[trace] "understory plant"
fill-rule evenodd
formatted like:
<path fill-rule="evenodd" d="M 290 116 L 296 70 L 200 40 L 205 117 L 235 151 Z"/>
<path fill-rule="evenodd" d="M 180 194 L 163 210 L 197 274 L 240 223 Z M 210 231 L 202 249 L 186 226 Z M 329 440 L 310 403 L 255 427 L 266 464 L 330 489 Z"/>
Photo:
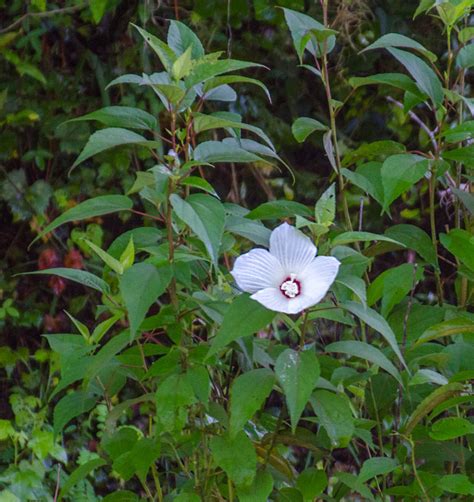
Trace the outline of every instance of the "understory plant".
<path fill-rule="evenodd" d="M 241 73 L 261 65 L 228 57 L 221 53 L 208 53 L 192 30 L 179 21 L 170 21 L 166 42 L 135 25 L 159 71 L 119 76 L 108 85 L 133 93 L 133 85 L 151 88 L 163 109 L 159 119 L 148 111 L 129 106 L 108 106 L 71 120 L 99 123 L 71 168 L 82 164 L 93 170 L 96 159 L 114 147 L 133 148 L 138 164 L 128 192 L 88 198 L 60 215 L 41 230 L 32 246 L 56 236 L 60 226 L 127 213 L 139 224 L 122 233 L 118 224 L 114 240 L 102 248 L 84 231 L 79 242 L 91 259 L 76 268 L 56 267 L 32 272 L 68 280 L 90 288 L 88 317 L 68 315 L 76 329 L 70 333 L 44 335 L 54 354 L 44 400 L 54 404 L 52 431 L 22 416 L 37 405 L 31 397 L 16 393 L 20 420 L 0 422 L 0 440 L 12 442 L 12 465 L 0 475 L 5 500 L 214 501 L 244 502 L 337 500 L 471 500 L 474 495 L 472 389 L 474 374 L 474 321 L 472 313 L 474 272 L 473 199 L 471 192 L 474 144 L 474 101 L 469 96 L 468 70 L 474 66 L 473 28 L 468 26 L 473 0 L 422 1 L 414 16 L 435 16 L 447 44 L 443 60 L 415 40 L 399 33 L 387 33 L 368 45 L 358 57 L 375 57 L 376 51 L 393 60 L 399 71 L 352 77 L 336 97 L 332 59 L 338 35 L 329 18 L 329 0 L 322 0 L 319 20 L 285 7 L 283 12 L 302 72 L 308 70 L 325 93 L 325 116 L 297 118 L 291 129 L 299 144 L 318 134 L 333 170 L 312 207 L 292 200 L 271 200 L 251 209 L 222 199 L 209 180 L 218 178 L 218 170 L 276 167 L 291 175 L 291 170 L 262 129 L 243 122 L 237 106 L 241 83 L 271 97 L 264 83 Z M 346 103 L 370 85 L 379 85 L 392 113 L 418 128 L 420 146 L 415 149 L 391 138 L 354 146 L 337 129 Z M 428 231 L 393 206 L 415 197 Z M 47 466 L 51 494 L 21 484 Z M 368 213 L 385 222 L 383 233 L 371 232 Z M 78 453 L 77 439 L 82 429 L 91 442 Z"/>

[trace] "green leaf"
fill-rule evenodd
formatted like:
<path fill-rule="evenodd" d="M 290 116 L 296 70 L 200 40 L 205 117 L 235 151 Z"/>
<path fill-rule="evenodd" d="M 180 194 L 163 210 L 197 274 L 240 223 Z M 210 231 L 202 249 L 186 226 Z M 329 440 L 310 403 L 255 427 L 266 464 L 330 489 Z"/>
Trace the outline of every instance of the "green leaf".
<path fill-rule="evenodd" d="M 360 52 L 376 49 L 383 48 L 390 48 L 394 47 L 409 48 L 416 50 L 432 62 L 437 61 L 437 56 L 419 43 L 403 35 L 395 33 L 389 33 L 384 35 L 367 47 Z"/>
<path fill-rule="evenodd" d="M 183 428 L 186 418 L 186 408 L 196 402 L 195 394 L 191 384 L 185 374 L 172 374 L 161 383 L 158 388 L 156 394 L 156 413 L 160 424 L 163 431 L 170 432 L 175 430 L 179 431 Z"/>
<path fill-rule="evenodd" d="M 128 490 L 119 490 L 104 497 L 103 502 L 139 502 L 138 495 Z"/>
<path fill-rule="evenodd" d="M 465 474 L 449 474 L 444 476 L 437 481 L 437 486 L 445 491 L 452 493 L 463 495 L 474 495 L 474 485 Z"/>
<path fill-rule="evenodd" d="M 414 19 L 419 15 L 428 11 L 435 5 L 436 1 L 437 0 L 420 0 L 419 5 L 416 10 L 414 14 L 413 19 Z"/>
<path fill-rule="evenodd" d="M 179 56 L 173 64 L 172 69 L 172 75 L 175 80 L 178 81 L 188 76 L 192 68 L 191 47 L 189 47 L 184 53 Z"/>
<path fill-rule="evenodd" d="M 151 305 L 155 302 L 157 298 L 163 294 L 171 279 L 172 272 L 169 265 L 163 266 L 158 268 L 153 265 L 146 263 L 138 263 L 126 270 L 120 279 L 120 291 L 126 308 L 128 312 L 128 316 L 130 323 L 130 334 L 133 339 Z"/>
<path fill-rule="evenodd" d="M 398 73 L 383 73 L 381 74 L 377 74 L 365 77 L 353 77 L 349 79 L 349 83 L 353 88 L 357 88 L 368 85 L 373 85 L 377 84 L 384 85 L 388 85 L 405 91 L 424 99 L 426 95 L 420 91 L 415 82 L 407 75 Z"/>
<path fill-rule="evenodd" d="M 379 241 L 388 242 L 403 247 L 405 246 L 402 243 L 384 235 L 368 232 L 352 231 L 344 232 L 336 236 L 332 241 L 333 247 L 340 245 L 344 245 L 355 242 L 364 242 Z"/>
<path fill-rule="evenodd" d="M 105 460 L 101 458 L 95 458 L 81 465 L 73 471 L 66 481 L 63 485 L 59 494 L 58 498 L 58 502 L 60 502 L 62 499 L 70 490 L 73 487 L 79 482 L 86 478 L 86 476 L 96 469 L 106 464 Z"/>
<path fill-rule="evenodd" d="M 237 487 L 238 498 L 239 502 L 267 502 L 268 498 L 273 490 L 273 477 L 268 471 L 258 471 L 256 476 L 251 485 Z"/>
<path fill-rule="evenodd" d="M 256 79 L 251 78 L 238 75 L 230 75 L 226 76 L 215 77 L 206 81 L 203 87 L 204 97 L 208 93 L 214 89 L 219 87 L 223 85 L 238 83 L 250 84 L 255 85 L 261 88 L 265 93 L 270 103 L 272 102 L 270 94 L 267 88 L 263 83 Z"/>
<path fill-rule="evenodd" d="M 368 306 L 367 305 L 367 301 L 366 286 L 364 280 L 354 275 L 347 275 L 339 273 L 335 282 L 341 284 L 353 292 L 359 299 L 364 307 Z"/>
<path fill-rule="evenodd" d="M 317 223 L 328 227 L 334 222 L 336 211 L 336 204 L 335 183 L 333 183 L 321 196 L 315 206 L 315 218 Z"/>
<path fill-rule="evenodd" d="M 177 56 L 184 54 L 187 49 L 191 48 L 191 54 L 193 59 L 199 59 L 203 57 L 205 53 L 202 44 L 199 39 L 189 27 L 179 21 L 171 20 L 167 36 L 167 43 Z"/>
<path fill-rule="evenodd" d="M 319 390 L 314 392 L 311 398 L 311 404 L 317 416 L 319 423 L 326 431 L 334 447 L 343 447 L 347 446 L 354 432 L 354 421 L 348 399 L 344 396 L 332 393 L 326 390 Z"/>
<path fill-rule="evenodd" d="M 426 330 L 414 344 L 413 348 L 427 342 L 445 337 L 453 336 L 461 334 L 474 334 L 474 322 L 462 317 L 458 317 L 441 322 L 430 327 Z"/>
<path fill-rule="evenodd" d="M 268 247 L 271 231 L 258 221 L 254 221 L 243 217 L 238 216 L 228 215 L 226 219 L 226 230 L 234 234 L 244 237 L 261 246 Z"/>
<path fill-rule="evenodd" d="M 133 207 L 133 203 L 131 199 L 122 195 L 105 195 L 89 199 L 66 211 L 61 215 L 46 226 L 35 238 L 30 245 L 48 233 L 51 232 L 64 223 L 81 220 L 125 210 L 129 210 Z"/>
<path fill-rule="evenodd" d="M 198 145 L 194 151 L 194 159 L 204 163 L 227 162 L 249 163 L 252 162 L 264 161 L 261 157 L 236 145 L 232 145 L 218 141 L 206 141 Z"/>
<path fill-rule="evenodd" d="M 218 198 L 218 194 L 215 191 L 211 184 L 206 180 L 202 178 L 195 176 L 189 176 L 181 182 L 181 185 L 189 186 L 192 187 L 197 188 L 206 192 Z"/>
<path fill-rule="evenodd" d="M 442 154 L 443 159 L 452 160 L 461 163 L 470 168 L 474 168 L 474 144 L 471 145 L 444 152 Z"/>
<path fill-rule="evenodd" d="M 246 372 L 235 379 L 232 385 L 230 393 L 231 398 L 230 403 L 230 436 L 233 437 L 238 433 L 260 408 L 272 390 L 275 379 L 273 372 L 269 369 L 262 368 Z"/>
<path fill-rule="evenodd" d="M 431 438 L 440 441 L 452 440 L 453 439 L 470 434 L 474 434 L 474 425 L 469 420 L 459 417 L 447 417 L 449 418 L 444 418 L 434 423 L 429 434 Z"/>
<path fill-rule="evenodd" d="M 455 188 L 451 188 L 452 191 L 457 197 L 464 205 L 471 215 L 474 215 L 474 196 L 473 194 L 466 191 Z"/>
<path fill-rule="evenodd" d="M 373 363 L 386 371 L 391 375 L 403 386 L 403 383 L 400 375 L 397 369 L 381 351 L 374 346 L 361 341 L 342 341 L 340 342 L 335 342 L 325 347 L 326 351 L 346 354 L 353 357 L 358 357 Z"/>
<path fill-rule="evenodd" d="M 148 140 L 144 137 L 134 132 L 121 128 L 112 127 L 100 130 L 92 134 L 84 148 L 72 166 L 71 170 L 84 161 L 97 154 L 104 151 L 117 146 L 130 145 L 137 145 L 152 148 L 157 148 L 161 147 L 161 142 Z"/>
<path fill-rule="evenodd" d="M 384 202 L 383 207 L 384 211 L 388 211 L 390 204 L 402 194 L 413 186 L 417 182 L 424 177 L 429 168 L 429 161 L 420 156 L 412 154 L 392 155 L 384 161 L 381 172 L 383 188 L 384 188 Z"/>
<path fill-rule="evenodd" d="M 78 269 L 66 268 L 54 268 L 31 272 L 18 275 L 54 275 L 77 282 L 85 286 L 93 288 L 102 293 L 107 294 L 111 291 L 107 283 L 102 279 L 89 272 Z"/>
<path fill-rule="evenodd" d="M 89 240 L 85 238 L 84 240 L 92 251 L 96 253 L 102 261 L 114 271 L 118 274 L 123 274 L 124 269 L 121 263 L 99 247 Z"/>
<path fill-rule="evenodd" d="M 443 246 L 471 270 L 474 271 L 474 235 L 466 230 L 458 229 L 453 229 L 448 234 L 440 233 L 440 240 Z"/>
<path fill-rule="evenodd" d="M 306 117 L 300 117 L 293 122 L 292 129 L 292 133 L 296 140 L 300 143 L 304 142 L 308 136 L 312 133 L 316 131 L 325 131 L 329 128 L 320 122 L 314 119 Z"/>
<path fill-rule="evenodd" d="M 210 439 L 210 446 L 213 457 L 217 465 L 223 469 L 231 480 L 238 486 L 249 486 L 253 481 L 256 474 L 257 458 L 255 450 L 251 441 L 244 432 L 240 431 L 235 437 L 221 437 L 215 436 Z"/>
<path fill-rule="evenodd" d="M 202 63 L 197 63 L 190 75 L 185 81 L 186 87 L 189 88 L 195 86 L 195 85 L 220 75 L 222 74 L 240 70 L 253 67 L 258 67 L 265 68 L 263 65 L 249 62 L 230 59 L 220 60 L 211 60 L 202 58 Z"/>
<path fill-rule="evenodd" d="M 431 239 L 426 232 L 417 226 L 408 224 L 400 224 L 388 228 L 385 232 L 385 235 L 405 245 L 406 247 L 415 251 L 431 265 L 438 269 L 439 268 L 436 253 L 435 253 Z"/>
<path fill-rule="evenodd" d="M 474 44 L 470 44 L 461 48 L 456 57 L 456 62 L 458 66 L 464 69 L 468 69 L 474 67 Z"/>
<path fill-rule="evenodd" d="M 186 223 L 204 244 L 209 255 L 213 262 L 217 264 L 219 254 L 219 250 L 223 236 L 225 221 L 225 212 L 223 206 L 216 198 L 202 194 L 197 194 L 189 196 L 186 201 L 182 199 L 176 194 L 171 194 L 170 199 L 174 212 L 185 223 Z"/>
<path fill-rule="evenodd" d="M 269 147 L 274 151 L 274 147 L 270 139 L 260 128 L 239 122 L 217 114 L 209 115 L 198 113 L 194 115 L 193 121 L 195 132 L 198 133 L 212 129 L 223 128 L 241 129 L 251 131 L 266 142 Z"/>
<path fill-rule="evenodd" d="M 108 2 L 108 0 L 90 0 L 89 3 L 89 7 L 91 11 L 95 24 L 99 24 L 106 11 Z"/>
<path fill-rule="evenodd" d="M 304 502 L 313 502 L 320 495 L 321 495 L 328 485 L 328 479 L 326 473 L 322 470 L 310 467 L 304 470 L 297 478 L 296 485 L 303 496 Z"/>
<path fill-rule="evenodd" d="M 343 159 L 342 164 L 344 166 L 348 166 L 355 163 L 360 160 L 364 159 L 368 160 L 377 159 L 391 155 L 401 154 L 405 152 L 406 148 L 403 144 L 390 140 L 381 140 L 362 145 L 355 150 L 346 154 Z"/>
<path fill-rule="evenodd" d="M 74 418 L 82 414 L 91 410 L 97 402 L 98 396 L 94 396 L 84 391 L 74 391 L 65 395 L 55 406 L 53 414 L 54 434 L 56 435 L 60 433 L 67 424 Z"/>
<path fill-rule="evenodd" d="M 460 395 L 464 391 L 464 386 L 459 383 L 450 383 L 438 388 L 430 394 L 418 405 L 409 418 L 403 432 L 407 435 L 411 434 L 416 425 L 435 408 L 442 403 L 448 400 L 454 396 Z"/>
<path fill-rule="evenodd" d="M 109 127 L 127 128 L 149 130 L 154 130 L 157 126 L 157 121 L 155 117 L 147 112 L 137 108 L 125 106 L 109 106 L 67 121 L 66 123 L 85 121 L 97 121 Z"/>
<path fill-rule="evenodd" d="M 155 36 L 151 34 L 145 30 L 131 23 L 132 26 L 137 29 L 140 34 L 156 54 L 159 58 L 165 69 L 169 73 L 171 73 L 173 64 L 176 59 L 176 56 L 172 49 L 166 44 Z"/>
<path fill-rule="evenodd" d="M 443 100 L 444 96 L 442 85 L 435 72 L 420 58 L 406 51 L 404 51 L 394 48 L 389 48 L 388 50 L 407 70 L 411 74 L 420 90 L 428 95 L 436 106 L 440 106 Z"/>
<path fill-rule="evenodd" d="M 342 306 L 348 310 L 376 331 L 381 334 L 388 343 L 403 365 L 406 367 L 406 365 L 397 343 L 395 335 L 386 320 L 374 310 L 369 308 L 364 308 L 361 304 L 354 302 L 345 302 Z"/>
<path fill-rule="evenodd" d="M 221 326 L 212 342 L 207 358 L 211 356 L 232 342 L 240 338 L 251 335 L 266 327 L 276 317 L 276 312 L 268 310 L 254 300 L 252 300 L 248 294 L 242 294 L 237 297 L 228 308 L 224 315 L 223 321 Z M 243 318 L 246 322 L 241 322 Z"/>
<path fill-rule="evenodd" d="M 386 318 L 392 310 L 394 306 L 400 303 L 405 297 L 415 286 L 418 281 L 422 280 L 423 276 L 423 272 L 422 268 L 418 268 L 415 275 L 414 270 L 414 264 L 406 263 L 396 267 L 390 268 L 381 273 L 369 286 L 367 291 L 368 305 L 371 306 L 382 298 L 382 303 L 381 314 Z"/>
<path fill-rule="evenodd" d="M 397 468 L 399 464 L 397 460 L 392 458 L 384 457 L 373 457 L 366 460 L 363 465 L 361 469 L 359 474 L 358 479 L 362 484 L 373 478 L 377 476 L 387 474 Z"/>
<path fill-rule="evenodd" d="M 314 352 L 310 350 L 298 352 L 289 348 L 280 354 L 275 363 L 275 372 L 278 380 L 283 389 L 290 416 L 293 434 L 300 418 L 303 412 L 320 375 L 320 369 L 318 360 Z"/>
<path fill-rule="evenodd" d="M 314 40 L 312 32 L 308 38 L 306 35 L 313 30 L 318 31 L 324 31 L 325 27 L 319 22 L 307 15 L 290 9 L 283 8 L 286 22 L 290 30 L 294 46 L 299 58 L 301 64 L 304 52 L 307 49 L 312 55 L 321 56 L 323 45 Z M 326 43 L 326 53 L 331 52 L 335 45 L 336 39 L 334 35 L 330 35 Z"/>
<path fill-rule="evenodd" d="M 457 143 L 474 138 L 474 119 L 460 124 L 454 127 L 448 129 L 444 131 L 442 135 L 445 139 L 447 143 Z"/>
<path fill-rule="evenodd" d="M 298 202 L 282 200 L 278 200 L 276 201 L 266 202 L 249 212 L 245 217 L 254 220 L 279 219 L 289 217 L 293 217 L 297 215 L 305 217 L 311 217 L 312 215 L 311 210 L 306 206 Z"/>
<path fill-rule="evenodd" d="M 345 168 L 341 168 L 341 173 L 352 183 L 368 194 L 382 206 L 383 204 L 383 188 L 381 176 L 381 172 L 382 162 L 372 161 L 358 166 L 355 172 L 352 172 Z"/>

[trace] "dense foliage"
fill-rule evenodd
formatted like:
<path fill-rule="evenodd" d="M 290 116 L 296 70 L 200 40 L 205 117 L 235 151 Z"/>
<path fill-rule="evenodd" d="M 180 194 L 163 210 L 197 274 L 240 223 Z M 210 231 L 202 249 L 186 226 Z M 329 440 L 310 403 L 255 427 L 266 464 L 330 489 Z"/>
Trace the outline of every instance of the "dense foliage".
<path fill-rule="evenodd" d="M 473 500 L 474 426 L 472 382 L 474 378 L 474 258 L 472 172 L 474 165 L 474 100 L 470 97 L 474 56 L 473 0 L 370 1 L 329 0 L 177 1 L 167 2 L 99 0 L 84 2 L 1 1 L 0 56 L 0 203 L 2 207 L 0 298 L 0 502 L 39 500 L 307 502 L 317 500 Z M 340 261 L 337 277 L 321 301 L 291 315 L 251 298 L 234 269 L 237 259 L 252 248 L 267 248 L 284 221 L 300 230 L 318 247 L 318 254 Z M 297 295 L 301 284 L 292 275 L 283 282 Z"/>

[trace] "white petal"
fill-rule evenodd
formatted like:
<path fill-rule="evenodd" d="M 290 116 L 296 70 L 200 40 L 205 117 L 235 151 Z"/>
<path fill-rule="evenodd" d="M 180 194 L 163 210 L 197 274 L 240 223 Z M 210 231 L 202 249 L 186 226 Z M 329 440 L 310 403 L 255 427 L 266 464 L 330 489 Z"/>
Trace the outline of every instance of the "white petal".
<path fill-rule="evenodd" d="M 276 257 L 280 262 L 283 268 L 287 274 L 293 273 L 297 274 L 303 270 L 314 259 L 317 250 L 315 246 L 308 237 L 294 227 L 284 223 L 274 229 L 270 237 L 270 253 Z"/>
<path fill-rule="evenodd" d="M 272 287 L 270 288 L 266 288 L 259 291 L 252 295 L 251 298 L 257 301 L 270 310 L 287 313 L 293 313 L 290 310 L 290 305 L 291 300 L 286 297 L 282 293 L 278 287 L 276 288 Z"/>
<path fill-rule="evenodd" d="M 339 269 L 340 263 L 336 258 L 328 256 L 319 256 L 312 261 L 300 274 L 298 278 L 301 283 L 301 295 L 295 299 L 304 297 L 310 299 L 311 304 L 304 307 L 306 308 L 319 302 L 323 299 L 332 283 L 333 283 L 337 275 Z"/>
<path fill-rule="evenodd" d="M 238 257 L 235 262 L 233 270 L 231 272 L 239 288 L 246 292 L 253 293 L 262 289 L 272 287 L 278 287 L 285 278 L 285 274 L 278 260 L 266 250 L 262 249 L 255 249 Z"/>

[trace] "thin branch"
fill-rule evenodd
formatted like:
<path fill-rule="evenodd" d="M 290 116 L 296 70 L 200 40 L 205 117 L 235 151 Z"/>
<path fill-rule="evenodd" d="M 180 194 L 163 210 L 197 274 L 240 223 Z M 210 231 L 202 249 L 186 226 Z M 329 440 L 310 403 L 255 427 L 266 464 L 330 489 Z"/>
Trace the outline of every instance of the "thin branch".
<path fill-rule="evenodd" d="M 19 18 L 11 24 L 4 28 L 0 29 L 0 34 L 5 33 L 15 28 L 20 25 L 24 21 L 30 17 L 35 18 L 41 18 L 53 16 L 59 14 L 72 13 L 86 7 L 87 3 L 69 7 L 54 9 L 49 11 L 41 12 L 28 12 Z"/>

